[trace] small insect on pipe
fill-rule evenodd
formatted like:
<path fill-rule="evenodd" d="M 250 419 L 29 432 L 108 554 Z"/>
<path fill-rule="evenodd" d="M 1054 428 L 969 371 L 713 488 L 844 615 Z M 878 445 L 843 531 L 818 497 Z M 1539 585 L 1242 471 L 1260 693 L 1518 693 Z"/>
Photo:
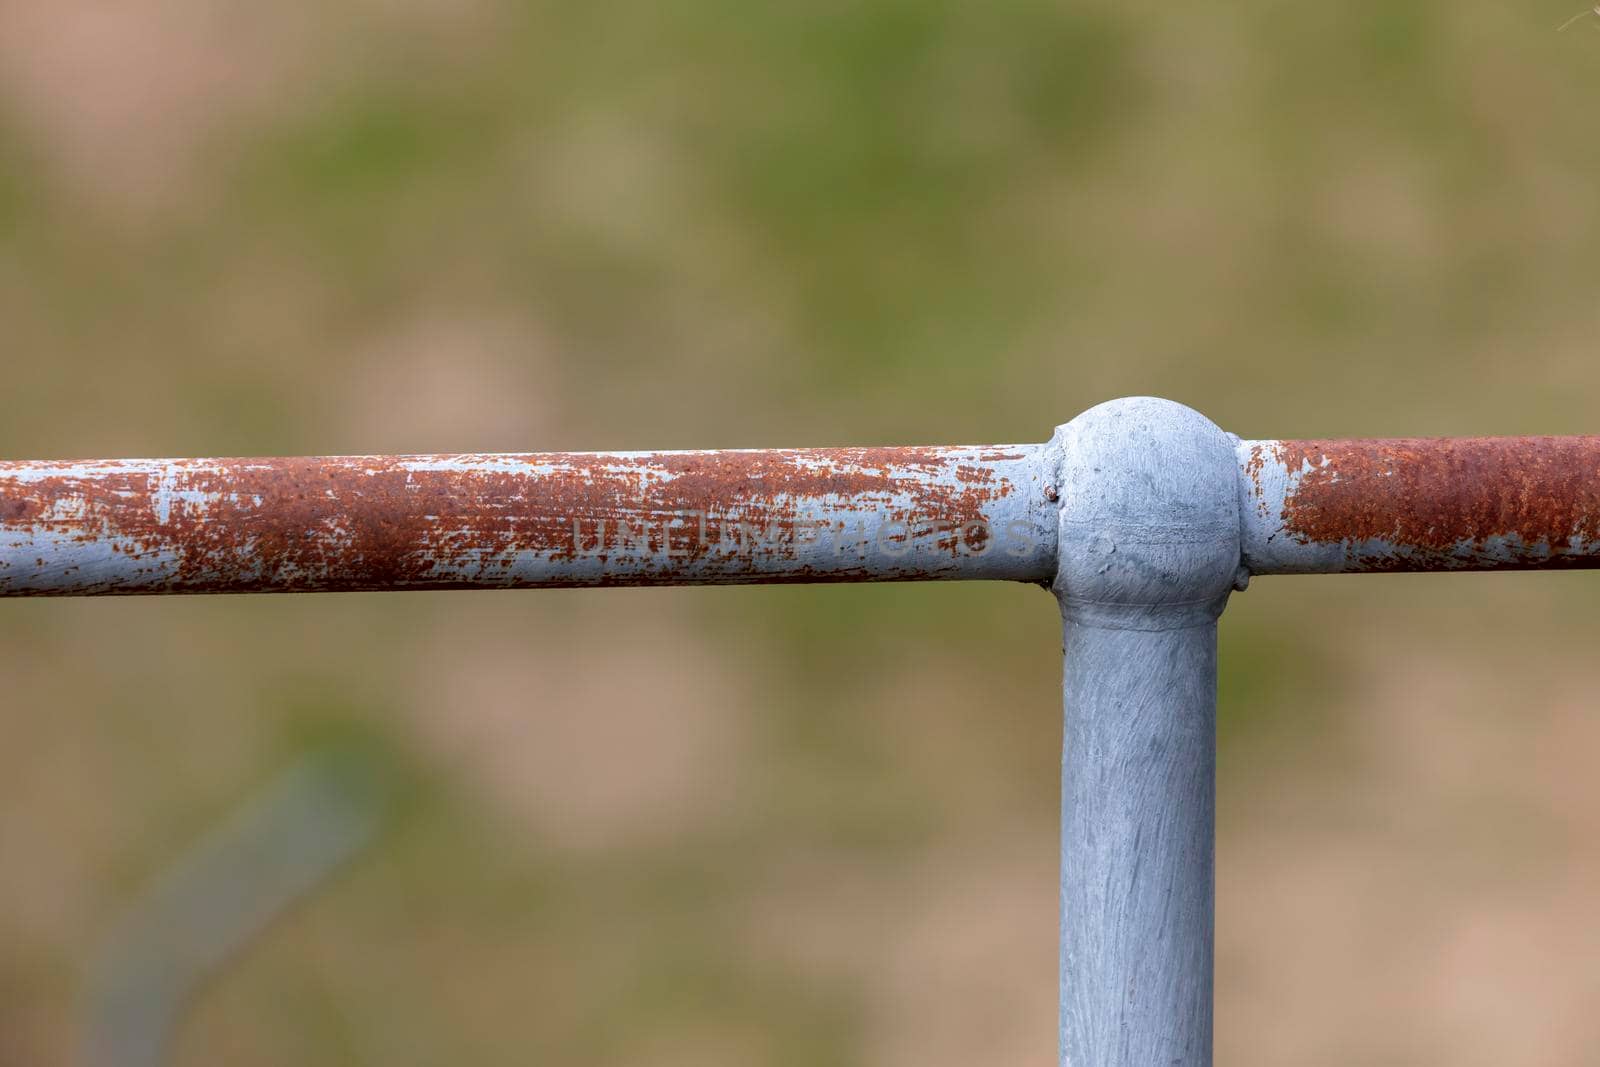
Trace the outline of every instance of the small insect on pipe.
<path fill-rule="evenodd" d="M 1558 32 L 1563 32 L 1572 25 L 1585 17 L 1592 16 L 1600 17 L 1600 4 L 1588 10 L 1580 12 L 1567 20 L 1558 27 Z M 1590 23 L 1597 28 L 1600 28 L 1600 24 Z"/>

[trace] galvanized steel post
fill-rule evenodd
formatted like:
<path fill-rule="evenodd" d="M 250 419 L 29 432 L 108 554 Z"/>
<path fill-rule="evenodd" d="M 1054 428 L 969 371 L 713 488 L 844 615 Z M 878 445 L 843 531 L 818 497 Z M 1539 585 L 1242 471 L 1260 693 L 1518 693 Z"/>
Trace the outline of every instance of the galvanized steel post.
<path fill-rule="evenodd" d="M 1201 1067 L 1212 1062 L 1213 897 L 1217 619 L 1242 572 L 1234 441 L 1196 411 L 1164 401 L 1142 398 L 1102 404 L 1060 428 L 1054 442 L 1061 449 L 1059 557 L 1055 588 L 1064 621 L 1064 712 L 1060 924 L 1060 1057 L 1070 1067 Z"/>

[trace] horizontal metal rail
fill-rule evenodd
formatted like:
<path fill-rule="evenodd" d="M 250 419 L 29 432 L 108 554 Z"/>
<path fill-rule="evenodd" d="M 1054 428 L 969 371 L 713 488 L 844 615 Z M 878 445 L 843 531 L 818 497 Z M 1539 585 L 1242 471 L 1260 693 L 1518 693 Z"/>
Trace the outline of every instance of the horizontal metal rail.
<path fill-rule="evenodd" d="M 0 462 L 0 596 L 980 579 L 1048 582 L 1057 571 L 1058 442 L 1038 445 L 262 459 L 208 459 Z M 1600 567 L 1600 437 L 1501 438 L 1238 442 L 1242 565 L 1252 574 Z"/>
<path fill-rule="evenodd" d="M 1254 574 L 1402 571 L 1545 569 L 1600 566 L 1600 436 L 1240 442 L 1242 550 L 1245 565 Z"/>
<path fill-rule="evenodd" d="M 0 595 L 84 595 L 957 579 L 1049 580 L 1055 569 L 1057 522 L 1047 445 L 270 459 L 202 459 L 0 463 Z"/>

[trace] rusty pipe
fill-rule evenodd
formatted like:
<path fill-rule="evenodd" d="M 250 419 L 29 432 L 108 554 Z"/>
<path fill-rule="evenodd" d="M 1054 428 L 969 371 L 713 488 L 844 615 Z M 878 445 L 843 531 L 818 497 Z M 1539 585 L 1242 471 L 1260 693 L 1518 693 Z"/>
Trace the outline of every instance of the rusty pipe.
<path fill-rule="evenodd" d="M 0 462 L 0 596 L 853 581 L 986 578 L 1048 583 L 1056 573 L 1060 442 L 1040 445 L 631 453 L 572 453 L 320 458 Z M 1600 437 L 1238 441 L 1241 565 L 1250 574 L 1600 567 Z"/>
<path fill-rule="evenodd" d="M 312 591 L 990 578 L 1048 582 L 1055 572 L 1056 514 L 1048 445 L 624 453 L 572 453 L 270 459 L 202 459 L 0 463 L 0 596 Z"/>
<path fill-rule="evenodd" d="M 1588 568 L 1600 566 L 1600 436 L 1239 441 L 1242 560 L 1252 574 Z"/>

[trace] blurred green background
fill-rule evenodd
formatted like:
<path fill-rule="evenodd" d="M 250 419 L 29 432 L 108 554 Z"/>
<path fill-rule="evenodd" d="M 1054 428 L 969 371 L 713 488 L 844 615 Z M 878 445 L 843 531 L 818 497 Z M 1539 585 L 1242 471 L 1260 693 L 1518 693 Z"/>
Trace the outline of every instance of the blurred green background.
<path fill-rule="evenodd" d="M 0 1 L 0 455 L 24 458 L 1036 441 L 1093 402 L 1143 392 L 1187 402 L 1244 437 L 1592 432 L 1600 381 L 1599 16 L 1556 31 L 1582 4 L 1352 0 L 1342 4 L 865 0 L 769 5 L 398 0 L 390 2 Z M 325 891 L 272 928 L 197 1000 L 173 1057 L 180 1064 L 1054 1064 L 1058 632 L 1054 602 L 1036 588 L 956 585 L 0 602 L 0 1064 L 70 1063 L 85 971 L 137 891 L 301 753 L 333 744 L 387 767 L 392 797 L 385 835 Z M 1594 577 L 1570 575 L 1265 579 L 1232 604 L 1223 625 L 1217 1056 L 1227 1064 L 1568 1064 L 1600 1061 L 1600 710 Z"/>

